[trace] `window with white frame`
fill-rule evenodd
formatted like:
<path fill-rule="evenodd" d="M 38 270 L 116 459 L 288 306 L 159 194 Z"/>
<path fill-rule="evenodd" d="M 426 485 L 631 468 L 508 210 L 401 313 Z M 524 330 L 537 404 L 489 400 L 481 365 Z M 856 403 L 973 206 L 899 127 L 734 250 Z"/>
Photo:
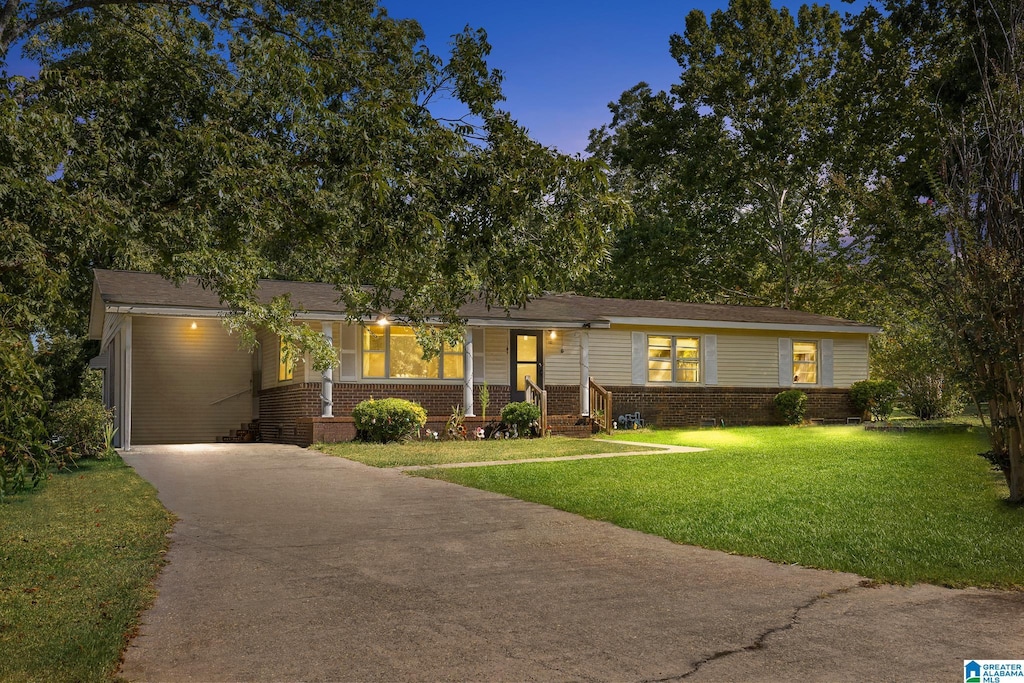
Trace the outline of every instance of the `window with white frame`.
<path fill-rule="evenodd" d="M 648 351 L 648 381 L 654 383 L 696 383 L 700 381 L 700 337 L 695 337 L 649 335 L 647 339 Z"/>
<path fill-rule="evenodd" d="M 444 344 L 440 354 L 429 360 L 424 360 L 422 347 L 416 340 L 414 331 L 411 327 L 377 325 L 364 328 L 362 342 L 362 374 L 364 378 L 397 379 L 462 379 L 464 371 L 462 342 L 456 345 Z"/>
<path fill-rule="evenodd" d="M 818 380 L 818 343 L 814 341 L 793 341 L 793 384 L 816 384 Z"/>

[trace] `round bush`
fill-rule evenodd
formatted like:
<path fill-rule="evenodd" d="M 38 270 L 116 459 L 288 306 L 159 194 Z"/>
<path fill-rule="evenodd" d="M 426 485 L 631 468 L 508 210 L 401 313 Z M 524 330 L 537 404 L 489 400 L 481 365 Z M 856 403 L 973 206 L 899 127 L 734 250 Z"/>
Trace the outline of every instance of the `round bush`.
<path fill-rule="evenodd" d="M 868 411 L 874 420 L 887 420 L 892 414 L 898 392 L 898 387 L 895 382 L 884 380 L 864 380 L 852 384 L 850 388 L 850 399 L 855 408 L 863 413 Z"/>
<path fill-rule="evenodd" d="M 807 395 L 799 390 L 794 389 L 781 392 L 774 397 L 774 405 L 786 423 L 793 425 L 798 425 L 802 423 L 806 412 Z"/>
<path fill-rule="evenodd" d="M 504 423 L 510 426 L 515 425 L 520 436 L 530 435 L 531 425 L 540 418 L 540 408 L 529 402 L 513 402 L 508 404 L 502 409 L 501 416 Z"/>
<path fill-rule="evenodd" d="M 383 443 L 396 441 L 408 438 L 417 432 L 426 424 L 427 416 L 425 409 L 417 403 L 397 398 L 371 399 L 362 402 L 355 406 L 352 413 L 357 431 L 357 438 L 367 441 Z"/>

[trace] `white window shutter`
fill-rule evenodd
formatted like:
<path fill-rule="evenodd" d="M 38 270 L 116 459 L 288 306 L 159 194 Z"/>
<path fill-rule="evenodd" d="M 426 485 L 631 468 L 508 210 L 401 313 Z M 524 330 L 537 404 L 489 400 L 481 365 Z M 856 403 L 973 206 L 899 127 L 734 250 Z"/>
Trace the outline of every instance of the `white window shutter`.
<path fill-rule="evenodd" d="M 485 369 L 485 329 L 472 329 L 473 355 L 473 366 L 474 383 L 481 384 L 486 380 Z"/>
<path fill-rule="evenodd" d="M 355 381 L 358 377 L 358 336 L 359 327 L 351 324 L 342 324 L 339 337 L 340 347 L 340 372 L 339 379 L 343 381 Z"/>
<path fill-rule="evenodd" d="M 793 378 L 793 343 L 791 338 L 779 338 L 778 342 L 779 352 L 779 387 L 788 387 L 792 386 Z"/>
<path fill-rule="evenodd" d="M 822 339 L 820 343 L 820 370 L 819 385 L 822 387 L 834 387 L 834 348 L 832 339 Z"/>
<path fill-rule="evenodd" d="M 703 353 L 704 359 L 704 368 L 703 372 L 705 385 L 718 385 L 717 354 L 717 335 L 705 335 L 702 341 L 704 349 Z"/>
<path fill-rule="evenodd" d="M 646 334 L 642 332 L 632 332 L 632 385 L 642 385 L 646 384 L 647 356 L 647 345 Z"/>

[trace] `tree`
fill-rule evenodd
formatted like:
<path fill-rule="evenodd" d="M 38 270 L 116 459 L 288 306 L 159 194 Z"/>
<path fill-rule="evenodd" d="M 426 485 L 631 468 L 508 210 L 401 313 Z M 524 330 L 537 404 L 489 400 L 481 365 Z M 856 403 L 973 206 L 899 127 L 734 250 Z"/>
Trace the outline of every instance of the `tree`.
<path fill-rule="evenodd" d="M 51 257 L 59 256 L 78 310 L 84 311 L 90 266 L 150 269 L 175 279 L 195 275 L 241 314 L 241 320 L 291 334 L 285 301 L 266 307 L 251 297 L 258 277 L 275 276 L 333 282 L 353 318 L 385 311 L 417 323 L 434 314 L 456 325 L 458 306 L 478 294 L 495 306 L 517 305 L 548 289 L 564 289 L 602 262 L 607 229 L 625 215 L 622 204 L 608 191 L 599 161 L 573 159 L 540 146 L 500 107 L 502 74 L 487 67 L 488 44 L 484 32 L 468 30 L 454 37 L 447 62 L 426 50 L 416 22 L 394 20 L 374 3 L 357 0 L 244 3 L 7 2 L 0 11 L 0 48 L 19 37 L 42 67 L 39 79 L 5 77 L 0 91 L 14 146 L 39 148 L 35 163 L 17 174 L 24 192 L 0 195 L 0 214 L 18 216 Z M 464 115 L 454 120 L 432 114 L 431 105 L 445 96 L 462 107 Z M 47 197 L 48 216 L 29 206 L 31 197 Z M 313 337 L 292 340 L 324 352 Z"/>
<path fill-rule="evenodd" d="M 1024 502 L 1024 464 L 1022 460 L 1024 421 L 1024 201 L 1021 184 L 1024 162 L 1024 7 L 1011 0 L 892 0 L 881 13 L 873 10 L 862 15 L 863 56 L 878 70 L 878 78 L 864 81 L 860 112 L 888 95 L 892 114 L 871 130 L 874 158 L 890 160 L 864 194 L 862 214 L 874 225 L 872 256 L 889 274 L 890 282 L 898 283 L 917 298 L 945 340 L 945 352 L 960 375 L 968 379 L 977 400 L 988 401 L 991 417 L 992 458 L 1003 465 L 1012 502 Z M 879 85 L 895 83 L 905 86 L 884 93 Z"/>
<path fill-rule="evenodd" d="M 734 0 L 708 18 L 698 9 L 687 15 L 685 33 L 670 37 L 670 50 L 683 72 L 669 93 L 653 93 L 643 84 L 627 92 L 612 107 L 612 124 L 592 133 L 591 151 L 605 159 L 613 170 L 615 183 L 633 198 L 637 221 L 617 235 L 616 256 L 624 256 L 627 271 L 638 265 L 650 266 L 638 282 L 625 275 L 626 288 L 683 298 L 742 301 L 791 307 L 823 306 L 822 300 L 835 291 L 834 285 L 863 254 L 863 243 L 851 220 L 852 206 L 830 181 L 836 166 L 836 151 L 844 146 L 837 118 L 842 110 L 837 74 L 845 58 L 840 14 L 820 6 L 802 6 L 794 18 L 787 9 L 773 9 L 769 0 Z"/>
<path fill-rule="evenodd" d="M 961 365 L 971 370 L 989 404 L 993 450 L 997 459 L 1004 461 L 1011 501 L 1024 502 L 1024 187 L 1024 8 L 1018 2 L 989 1 L 973 4 L 975 15 L 967 28 L 980 89 L 958 115 L 944 120 L 944 156 L 935 185 L 938 207 L 935 218 L 945 231 L 951 257 L 935 263 L 935 291 L 943 320 L 960 342 Z"/>

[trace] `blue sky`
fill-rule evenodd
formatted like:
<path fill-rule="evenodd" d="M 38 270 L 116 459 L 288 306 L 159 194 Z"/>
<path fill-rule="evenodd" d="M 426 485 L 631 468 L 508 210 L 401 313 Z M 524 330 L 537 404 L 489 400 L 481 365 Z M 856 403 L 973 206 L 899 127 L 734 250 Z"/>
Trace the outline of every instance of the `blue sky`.
<path fill-rule="evenodd" d="M 678 78 L 678 67 L 668 52 L 668 38 L 674 32 L 682 32 L 686 14 L 696 6 L 708 12 L 726 3 L 643 0 L 639 2 L 566 0 L 503 2 L 460 0 L 425 2 L 418 0 L 382 0 L 392 17 L 417 19 L 423 27 L 431 50 L 445 54 L 449 36 L 467 25 L 486 29 L 493 50 L 488 63 L 504 72 L 505 108 L 541 142 L 567 153 L 584 152 L 589 130 L 610 121 L 607 104 L 641 80 L 659 89 L 667 87 Z"/>

